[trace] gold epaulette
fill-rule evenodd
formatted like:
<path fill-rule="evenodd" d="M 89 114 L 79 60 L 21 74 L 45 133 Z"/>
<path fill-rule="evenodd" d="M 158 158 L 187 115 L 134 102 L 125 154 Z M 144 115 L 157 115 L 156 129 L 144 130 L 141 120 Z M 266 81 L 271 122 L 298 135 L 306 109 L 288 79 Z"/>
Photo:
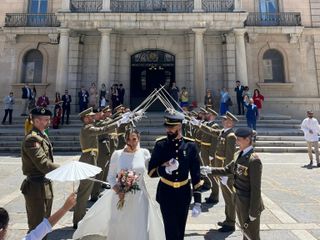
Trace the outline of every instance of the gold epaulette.
<path fill-rule="evenodd" d="M 156 142 L 161 140 L 165 140 L 163 139 L 167 138 L 167 136 L 162 136 L 158 138 L 157 137 Z"/>
<path fill-rule="evenodd" d="M 196 140 L 188 137 L 186 137 L 184 136 L 183 139 L 188 140 L 194 142 Z"/>
<path fill-rule="evenodd" d="M 255 159 L 260 159 L 258 155 L 254 152 L 254 153 L 251 154 L 251 156 Z"/>
<path fill-rule="evenodd" d="M 34 131 L 31 131 L 31 135 L 34 136 L 38 136 L 38 133 Z"/>

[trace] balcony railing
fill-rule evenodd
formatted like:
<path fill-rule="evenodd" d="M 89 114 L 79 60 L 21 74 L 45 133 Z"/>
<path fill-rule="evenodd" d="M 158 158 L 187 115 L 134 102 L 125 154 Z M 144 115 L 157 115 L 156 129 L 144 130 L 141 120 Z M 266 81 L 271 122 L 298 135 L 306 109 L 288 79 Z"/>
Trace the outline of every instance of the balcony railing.
<path fill-rule="evenodd" d="M 234 9 L 234 0 L 202 0 L 202 7 L 205 12 L 232 12 Z"/>
<path fill-rule="evenodd" d="M 300 13 L 292 12 L 281 12 L 279 13 L 249 13 L 249 14 L 246 21 L 246 26 L 301 26 L 301 15 Z"/>
<path fill-rule="evenodd" d="M 192 12 L 193 8 L 193 0 L 128 0 L 130 1 L 124 0 L 111 0 L 110 6 L 111 10 L 111 12 L 174 12 Z"/>
<path fill-rule="evenodd" d="M 60 26 L 60 22 L 58 21 L 56 16 L 52 13 L 42 14 L 38 14 L 18 13 L 7 13 L 6 15 L 5 22 L 5 26 L 8 27 L 56 27 Z"/>
<path fill-rule="evenodd" d="M 84 13 L 89 12 L 100 12 L 102 9 L 103 0 L 71 0 L 70 3 L 70 8 L 72 12 L 80 12 Z"/>

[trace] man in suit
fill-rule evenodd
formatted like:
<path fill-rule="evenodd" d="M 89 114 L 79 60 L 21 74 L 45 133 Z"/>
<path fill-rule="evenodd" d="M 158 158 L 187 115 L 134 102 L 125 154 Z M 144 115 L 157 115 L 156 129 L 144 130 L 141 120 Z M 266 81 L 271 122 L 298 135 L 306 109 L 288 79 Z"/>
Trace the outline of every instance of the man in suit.
<path fill-rule="evenodd" d="M 9 124 L 12 124 L 12 119 L 13 105 L 15 104 L 15 100 L 13 96 L 13 92 L 10 92 L 9 95 L 4 98 L 4 102 L 5 106 L 4 108 L 5 110 L 5 114 L 3 120 L 2 119 L 2 123 L 3 125 L 6 121 L 7 116 L 9 115 Z"/>
<path fill-rule="evenodd" d="M 50 104 L 49 101 L 48 96 L 47 98 L 46 93 L 42 93 L 44 94 L 38 98 L 37 103 L 36 102 L 37 107 L 41 107 L 45 108 Z"/>
<path fill-rule="evenodd" d="M 62 97 L 62 102 L 63 100 L 62 107 L 62 126 L 64 123 L 64 119 L 66 114 L 66 124 L 69 124 L 70 107 L 70 105 L 71 101 L 72 103 L 71 95 L 68 94 L 68 90 L 65 90 L 65 94 Z"/>
<path fill-rule="evenodd" d="M 157 190 L 156 199 L 159 204 L 162 213 L 166 236 L 166 240 L 183 240 L 190 202 L 191 202 L 191 193 L 193 193 L 195 203 L 191 214 L 195 217 L 201 213 L 201 195 L 200 190 L 203 183 L 200 178 L 200 162 L 198 150 L 193 140 L 182 136 L 182 122 L 184 119 L 184 115 L 173 110 L 165 115 L 165 125 L 168 136 L 157 139 L 148 167 L 148 173 L 151 178 L 160 177 Z M 191 177 L 191 182 L 189 179 L 189 173 Z M 192 192 L 190 185 L 192 183 Z"/>
<path fill-rule="evenodd" d="M 247 110 L 246 112 L 247 126 L 252 129 L 255 130 L 256 130 L 256 123 L 258 116 L 258 111 L 257 107 L 254 103 L 253 99 L 251 97 L 249 100 L 247 96 L 245 96 L 244 104 Z"/>
<path fill-rule="evenodd" d="M 236 86 L 234 90 L 236 93 L 237 102 L 238 108 L 238 115 L 242 115 L 244 114 L 243 97 L 243 93 L 244 87 L 239 83 L 241 82 L 237 80 L 236 82 Z"/>
<path fill-rule="evenodd" d="M 22 89 L 22 102 L 23 108 L 21 116 L 28 116 L 26 110 L 27 112 L 27 109 L 29 105 L 30 100 L 32 99 L 32 91 L 30 87 L 29 88 L 28 83 L 25 83 L 24 87 Z"/>
<path fill-rule="evenodd" d="M 88 108 L 89 94 L 87 90 L 82 86 L 80 91 L 78 92 L 79 106 L 79 112 L 81 112 Z"/>
<path fill-rule="evenodd" d="M 119 104 L 123 104 L 124 101 L 125 89 L 124 89 L 122 84 L 119 84 L 118 92 Z"/>
<path fill-rule="evenodd" d="M 53 149 L 50 140 L 44 131 L 49 127 L 52 114 L 50 111 L 44 108 L 36 108 L 31 111 L 33 124 L 33 130 L 26 136 L 22 143 L 21 151 L 22 161 L 22 170 L 26 178 L 23 182 L 20 188 L 24 196 L 28 220 L 29 232 L 37 227 L 38 224 L 42 222 L 43 218 L 48 218 L 51 214 L 53 195 L 51 181 L 45 178 L 45 174 L 55 169 L 60 166 L 53 162 Z"/>

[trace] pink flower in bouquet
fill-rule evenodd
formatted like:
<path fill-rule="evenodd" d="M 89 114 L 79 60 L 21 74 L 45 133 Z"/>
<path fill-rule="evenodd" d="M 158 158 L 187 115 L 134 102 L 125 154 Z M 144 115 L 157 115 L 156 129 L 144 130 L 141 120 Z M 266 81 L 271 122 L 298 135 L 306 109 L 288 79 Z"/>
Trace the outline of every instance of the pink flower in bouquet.
<path fill-rule="evenodd" d="M 119 187 L 119 192 L 123 193 L 125 194 L 129 192 L 134 193 L 139 190 L 140 190 L 140 188 L 138 184 L 138 179 L 139 181 L 140 174 L 136 174 L 136 172 L 132 170 L 127 170 L 123 169 L 118 173 L 117 178 L 117 183 Z M 117 206 L 118 209 L 122 209 L 124 205 L 125 201 L 124 197 L 123 199 L 119 199 Z"/>

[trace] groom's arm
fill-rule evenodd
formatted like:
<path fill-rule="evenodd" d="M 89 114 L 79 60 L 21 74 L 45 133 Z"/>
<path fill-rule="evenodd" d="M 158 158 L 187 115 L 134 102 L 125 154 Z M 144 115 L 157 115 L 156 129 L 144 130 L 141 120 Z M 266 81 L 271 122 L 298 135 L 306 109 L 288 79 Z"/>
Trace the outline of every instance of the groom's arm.
<path fill-rule="evenodd" d="M 162 159 L 163 157 L 163 146 L 165 143 L 165 139 L 161 139 L 157 141 L 156 142 L 156 143 L 153 151 L 151 157 L 148 168 L 148 175 L 153 178 L 163 176 L 165 175 L 165 166 L 162 165 L 164 159 Z"/>

